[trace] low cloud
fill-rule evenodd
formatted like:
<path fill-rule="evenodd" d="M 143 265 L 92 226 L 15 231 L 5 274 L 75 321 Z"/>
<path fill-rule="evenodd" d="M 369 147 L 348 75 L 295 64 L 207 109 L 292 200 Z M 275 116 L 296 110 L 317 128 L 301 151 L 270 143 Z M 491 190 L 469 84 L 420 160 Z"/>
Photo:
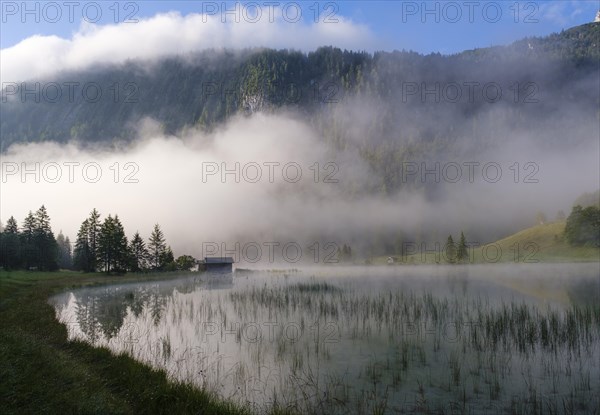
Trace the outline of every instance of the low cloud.
<path fill-rule="evenodd" d="M 18 82 L 34 79 L 45 79 L 65 71 L 75 71 L 101 65 L 120 64 L 131 59 L 149 60 L 170 55 L 185 55 L 199 50 L 224 48 L 233 49 L 263 47 L 279 49 L 293 45 L 296 50 L 308 51 L 326 45 L 356 50 L 372 50 L 376 44 L 375 37 L 369 28 L 341 16 L 335 16 L 336 22 L 294 22 L 285 16 L 279 8 L 274 8 L 271 16 L 264 10 L 259 21 L 254 22 L 252 18 L 227 18 L 224 23 L 220 14 L 211 15 L 194 13 L 183 15 L 178 12 L 161 13 L 149 18 L 141 19 L 136 23 L 97 25 L 83 22 L 79 30 L 69 39 L 53 36 L 32 36 L 11 47 L 0 50 L 2 57 L 0 67 L 2 82 Z"/>
<path fill-rule="evenodd" d="M 373 235 L 413 235 L 423 229 L 432 229 L 431 238 L 444 240 L 448 233 L 471 229 L 485 229 L 513 226 L 525 217 L 532 226 L 536 210 L 544 210 L 551 219 L 560 208 L 567 211 L 570 204 L 582 191 L 592 190 L 598 185 L 597 166 L 598 143 L 591 143 L 559 153 L 542 153 L 533 146 L 526 146 L 527 137 L 519 137 L 513 146 L 508 143 L 504 149 L 453 163 L 478 162 L 473 181 L 468 180 L 468 168 L 463 166 L 463 179 L 458 184 L 447 181 L 442 172 L 438 198 L 430 201 L 423 192 L 401 191 L 386 197 L 364 191 L 376 179 L 364 160 L 350 150 L 333 154 L 308 124 L 290 114 L 258 115 L 235 117 L 211 135 L 191 130 L 177 137 L 161 135 L 148 119 L 139 130 L 143 137 L 119 151 L 108 149 L 82 148 L 74 144 L 40 143 L 11 146 L 3 157 L 1 214 L 4 224 L 11 214 L 21 223 L 27 212 L 45 204 L 51 216 L 54 232 L 61 230 L 73 240 L 80 224 L 94 207 L 104 216 L 118 213 L 130 238 L 137 229 L 147 239 L 154 223 L 159 223 L 177 256 L 186 253 L 201 257 L 203 242 L 232 243 L 254 241 L 259 243 L 292 241 L 302 244 L 327 241 L 363 243 L 366 250 Z M 482 166 L 489 161 L 498 164 L 504 172 L 497 181 L 494 168 L 483 175 Z M 527 162 L 534 162 L 538 169 L 532 177 L 537 181 L 529 184 L 523 179 L 534 169 L 525 167 Z M 513 169 L 516 161 L 521 175 L 516 183 Z M 447 175 L 455 177 L 454 169 L 448 169 Z M 432 169 L 434 161 L 428 161 L 427 168 Z"/>

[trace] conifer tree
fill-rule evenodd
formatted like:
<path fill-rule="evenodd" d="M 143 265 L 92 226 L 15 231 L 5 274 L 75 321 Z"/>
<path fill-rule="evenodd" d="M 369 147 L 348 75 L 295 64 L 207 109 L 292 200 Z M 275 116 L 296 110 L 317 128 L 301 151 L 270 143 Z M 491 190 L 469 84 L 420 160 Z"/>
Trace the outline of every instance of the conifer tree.
<path fill-rule="evenodd" d="M 36 227 L 35 218 L 32 212 L 30 211 L 24 220 L 20 236 L 21 238 L 21 250 L 22 264 L 25 269 L 29 269 L 32 267 L 36 266 L 36 258 L 35 237 L 34 233 Z"/>
<path fill-rule="evenodd" d="M 75 269 L 87 272 L 93 272 L 91 258 L 92 254 L 89 243 L 89 220 L 85 219 L 82 223 L 78 232 L 73 255 L 73 264 Z"/>
<path fill-rule="evenodd" d="M 446 260 L 450 263 L 455 263 L 457 258 L 457 251 L 456 246 L 451 235 L 449 235 L 447 241 L 445 248 L 446 256 Z"/>
<path fill-rule="evenodd" d="M 59 268 L 64 269 L 70 269 L 72 266 L 72 255 L 70 243 L 68 236 L 66 238 L 63 234 L 61 230 L 56 238 L 57 243 L 59 255 L 58 256 L 58 262 Z"/>
<path fill-rule="evenodd" d="M 457 261 L 461 263 L 466 263 L 469 259 L 468 247 L 467 246 L 466 239 L 463 232 L 461 230 L 461 235 L 457 251 Z"/>
<path fill-rule="evenodd" d="M 123 271 L 127 268 L 128 258 L 128 248 L 127 239 L 125 235 L 123 227 L 117 215 L 113 217 L 110 214 L 104 221 L 101 226 L 97 241 L 97 254 L 98 264 L 106 273 Z"/>
<path fill-rule="evenodd" d="M 155 270 L 159 270 L 163 264 L 164 257 L 166 250 L 166 246 L 165 239 L 163 233 L 158 224 L 155 224 L 154 228 L 150 237 L 148 246 L 149 262 L 151 268 Z"/>
<path fill-rule="evenodd" d="M 2 233 L 1 238 L 2 236 L 1 242 L 0 255 L 2 258 L 2 264 L 7 270 L 14 269 L 18 269 L 21 265 L 21 244 L 17 222 L 13 216 L 8 219 L 7 224 Z"/>
<path fill-rule="evenodd" d="M 38 210 L 35 215 L 34 242 L 36 257 L 36 265 L 40 270 L 53 271 L 58 270 L 58 246 L 50 225 L 50 218 L 44 205 L 42 205 Z"/>
<path fill-rule="evenodd" d="M 134 272 L 138 272 L 143 270 L 147 268 L 148 264 L 148 257 L 149 255 L 144 241 L 140 236 L 139 232 L 136 232 L 133 237 L 131 241 L 129 246 L 130 264 L 130 270 Z"/>
<path fill-rule="evenodd" d="M 98 255 L 97 248 L 101 225 L 100 218 L 100 213 L 94 208 L 90 214 L 88 221 L 87 227 L 88 235 L 88 242 L 90 254 L 89 255 L 89 270 L 93 272 L 97 270 L 97 259 Z"/>

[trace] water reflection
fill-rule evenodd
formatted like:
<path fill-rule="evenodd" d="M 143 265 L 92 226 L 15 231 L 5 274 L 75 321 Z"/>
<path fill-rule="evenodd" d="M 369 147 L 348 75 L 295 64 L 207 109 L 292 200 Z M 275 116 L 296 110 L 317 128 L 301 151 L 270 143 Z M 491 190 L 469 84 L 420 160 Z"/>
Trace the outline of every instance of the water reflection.
<path fill-rule="evenodd" d="M 59 320 L 68 324 L 69 336 L 130 354 L 137 359 L 166 370 L 174 378 L 190 382 L 261 412 L 280 406 L 306 412 L 339 413 L 389 413 L 417 411 L 487 413 L 528 413 L 539 404 L 561 414 L 571 407 L 586 411 L 598 408 L 600 324 L 598 265 L 515 266 L 336 268 L 298 273 L 252 273 L 232 280 L 189 278 L 160 282 L 82 289 L 53 298 Z"/>
<path fill-rule="evenodd" d="M 55 307 L 61 321 L 66 322 L 73 331 L 79 332 L 78 337 L 92 343 L 105 345 L 119 340 L 119 336 L 123 339 L 136 340 L 141 336 L 134 332 L 140 330 L 135 321 L 143 316 L 148 316 L 153 325 L 158 326 L 165 313 L 168 298 L 176 292 L 180 294 L 189 294 L 200 288 L 205 289 L 227 289 L 233 287 L 233 278 L 221 278 L 191 277 L 187 276 L 182 278 L 158 282 L 117 285 L 103 287 L 85 288 L 57 295 L 50 300 Z M 122 327 L 129 322 L 128 330 L 122 333 Z"/>

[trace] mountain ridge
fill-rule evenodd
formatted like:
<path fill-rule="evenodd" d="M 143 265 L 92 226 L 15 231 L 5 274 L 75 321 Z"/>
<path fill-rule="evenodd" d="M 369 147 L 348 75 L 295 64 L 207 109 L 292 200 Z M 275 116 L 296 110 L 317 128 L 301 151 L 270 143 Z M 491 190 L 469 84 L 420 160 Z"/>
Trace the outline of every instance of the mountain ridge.
<path fill-rule="evenodd" d="M 97 68 L 57 77 L 56 82 L 78 82 L 83 86 L 96 83 L 104 97 L 97 102 L 90 98 L 93 92 L 75 91 L 73 99 L 67 96 L 68 89 L 62 85 L 60 101 L 52 100 L 51 92 L 40 92 L 31 96 L 15 93 L 8 96 L 5 88 L 0 109 L 2 117 L 2 133 L 1 152 L 15 142 L 57 141 L 62 142 L 74 139 L 84 142 L 107 142 L 133 139 L 136 134 L 136 124 L 143 118 L 150 117 L 161 123 L 167 133 L 174 134 L 186 127 L 212 128 L 236 114 L 290 108 L 312 115 L 347 98 L 370 99 L 389 105 L 401 94 L 406 83 L 435 82 L 487 79 L 501 84 L 507 73 L 495 69 L 500 61 L 511 67 L 516 59 L 525 70 L 520 72 L 509 68 L 511 85 L 531 74 L 532 82 L 558 84 L 558 79 L 596 71 L 600 57 L 599 49 L 600 24 L 593 23 L 541 38 L 526 38 L 506 46 L 479 49 L 448 56 L 437 54 L 422 55 L 411 51 L 377 52 L 373 53 L 344 51 L 331 47 L 323 47 L 307 54 L 298 51 L 264 49 L 229 52 L 204 51 L 191 57 L 171 57 L 158 60 L 148 69 L 144 61 L 131 61 L 122 65 Z M 539 62 L 542 57 L 553 62 L 557 68 L 558 74 L 548 79 Z"/>

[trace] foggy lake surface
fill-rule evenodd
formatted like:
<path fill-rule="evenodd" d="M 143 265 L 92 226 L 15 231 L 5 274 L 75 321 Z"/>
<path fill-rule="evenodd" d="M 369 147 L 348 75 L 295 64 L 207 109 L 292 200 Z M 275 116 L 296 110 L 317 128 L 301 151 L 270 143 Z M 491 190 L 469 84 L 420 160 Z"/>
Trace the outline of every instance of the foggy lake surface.
<path fill-rule="evenodd" d="M 261 414 L 275 407 L 294 409 L 304 413 L 388 413 L 411 412 L 462 413 L 592 413 L 600 408 L 600 348 L 599 263 L 589 264 L 533 264 L 446 266 L 333 267 L 271 272 L 234 273 L 233 277 L 191 274 L 161 282 L 147 282 L 79 289 L 50 298 L 58 319 L 67 326 L 69 338 L 105 347 L 165 370 L 174 379 L 190 382 L 222 398 L 232 400 Z"/>

